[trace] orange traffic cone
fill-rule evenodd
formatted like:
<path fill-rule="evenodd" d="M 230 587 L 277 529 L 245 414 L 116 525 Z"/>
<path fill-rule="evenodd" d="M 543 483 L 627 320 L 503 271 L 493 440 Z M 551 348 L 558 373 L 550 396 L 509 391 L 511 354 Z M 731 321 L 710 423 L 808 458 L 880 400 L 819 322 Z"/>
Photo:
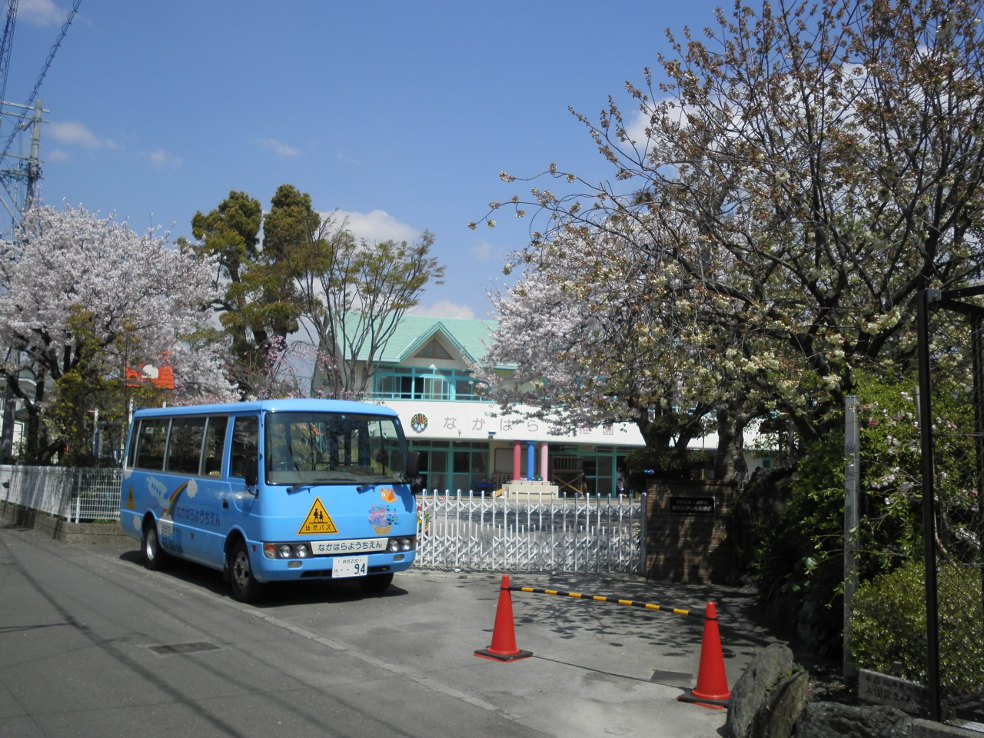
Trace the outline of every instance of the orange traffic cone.
<path fill-rule="evenodd" d="M 677 698 L 682 701 L 698 703 L 716 707 L 724 707 L 728 705 L 731 693 L 728 686 L 720 638 L 716 609 L 714 603 L 709 602 L 706 607 L 703 637 L 696 688 Z"/>
<path fill-rule="evenodd" d="M 499 598 L 491 645 L 487 648 L 474 651 L 476 656 L 503 661 L 511 661 L 530 657 L 533 652 L 517 649 L 516 644 L 509 581 L 509 575 L 503 575 L 501 585 Z"/>

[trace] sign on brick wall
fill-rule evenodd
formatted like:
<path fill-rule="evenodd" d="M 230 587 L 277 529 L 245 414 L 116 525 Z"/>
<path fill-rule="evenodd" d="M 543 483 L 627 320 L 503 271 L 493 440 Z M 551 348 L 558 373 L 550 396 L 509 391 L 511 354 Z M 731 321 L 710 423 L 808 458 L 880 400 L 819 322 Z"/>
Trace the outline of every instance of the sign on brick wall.
<path fill-rule="evenodd" d="M 669 512 L 674 513 L 697 515 L 713 515 L 715 511 L 715 501 L 714 497 L 688 497 L 671 496 L 669 499 Z"/>

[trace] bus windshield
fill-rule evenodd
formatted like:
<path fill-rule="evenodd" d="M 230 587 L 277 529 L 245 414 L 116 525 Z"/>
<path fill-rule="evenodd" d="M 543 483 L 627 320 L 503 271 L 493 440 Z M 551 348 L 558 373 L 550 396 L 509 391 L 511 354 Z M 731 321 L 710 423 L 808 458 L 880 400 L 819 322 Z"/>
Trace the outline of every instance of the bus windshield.
<path fill-rule="evenodd" d="M 301 486 L 312 484 L 339 485 L 394 484 L 403 483 L 406 462 L 405 441 L 396 417 L 382 415 L 326 413 L 322 412 L 276 412 L 265 415 L 265 462 L 266 482 L 270 485 Z"/>

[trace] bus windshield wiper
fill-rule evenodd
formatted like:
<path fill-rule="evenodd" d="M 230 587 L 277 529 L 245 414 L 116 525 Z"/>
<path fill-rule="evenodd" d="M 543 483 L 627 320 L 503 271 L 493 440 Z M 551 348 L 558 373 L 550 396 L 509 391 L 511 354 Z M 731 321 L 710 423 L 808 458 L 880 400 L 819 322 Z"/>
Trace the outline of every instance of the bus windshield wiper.
<path fill-rule="evenodd" d="M 392 476 L 385 476 L 372 479 L 363 483 L 356 487 L 357 492 L 362 493 L 382 484 L 395 484 Z"/>
<path fill-rule="evenodd" d="M 313 480 L 308 480 L 297 482 L 287 489 L 288 494 L 294 493 L 308 487 L 325 484 L 335 484 L 343 482 L 350 482 L 355 481 L 354 477 L 349 474 L 338 474 L 328 477 L 324 477 Z"/>

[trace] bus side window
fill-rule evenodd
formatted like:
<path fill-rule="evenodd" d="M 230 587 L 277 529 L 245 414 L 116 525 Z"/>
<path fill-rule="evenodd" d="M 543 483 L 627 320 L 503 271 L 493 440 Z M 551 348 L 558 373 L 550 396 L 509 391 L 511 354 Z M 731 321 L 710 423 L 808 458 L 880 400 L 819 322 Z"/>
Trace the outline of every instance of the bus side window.
<path fill-rule="evenodd" d="M 175 473 L 194 475 L 198 475 L 200 471 L 202 445 L 205 428 L 205 418 L 174 418 L 171 423 L 170 436 L 168 446 L 166 470 Z"/>
<path fill-rule="evenodd" d="M 135 465 L 140 468 L 154 470 L 163 470 L 164 458 L 168 429 L 168 423 L 167 419 L 149 418 L 141 421 Z"/>
<path fill-rule="evenodd" d="M 236 417 L 234 421 L 231 455 L 231 463 L 230 476 L 234 477 L 249 478 L 248 469 L 249 464 L 253 464 L 252 475 L 255 479 L 257 471 L 255 467 L 258 460 L 258 420 L 254 417 Z"/>
<path fill-rule="evenodd" d="M 216 477 L 221 476 L 223 455 L 228 418 L 224 416 L 218 416 L 208 418 L 206 434 L 205 438 L 203 474 Z"/>

